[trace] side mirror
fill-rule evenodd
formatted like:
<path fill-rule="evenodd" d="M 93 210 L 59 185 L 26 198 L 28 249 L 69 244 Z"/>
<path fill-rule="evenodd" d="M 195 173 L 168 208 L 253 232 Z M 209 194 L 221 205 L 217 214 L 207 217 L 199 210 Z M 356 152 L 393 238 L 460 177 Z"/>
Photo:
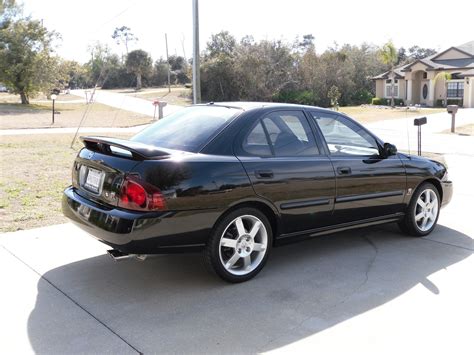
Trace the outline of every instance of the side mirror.
<path fill-rule="evenodd" d="M 397 153 L 397 149 L 395 145 L 388 143 L 384 143 L 382 155 L 384 156 L 382 157 L 387 157 L 398 154 Z"/>

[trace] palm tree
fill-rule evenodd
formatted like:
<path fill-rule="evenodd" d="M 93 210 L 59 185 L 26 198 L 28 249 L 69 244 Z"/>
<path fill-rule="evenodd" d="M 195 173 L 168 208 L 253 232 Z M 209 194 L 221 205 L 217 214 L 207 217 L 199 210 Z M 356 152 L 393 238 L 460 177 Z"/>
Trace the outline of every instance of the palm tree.
<path fill-rule="evenodd" d="M 440 80 L 444 81 L 445 87 L 445 91 L 444 102 L 443 104 L 446 108 L 447 104 L 448 84 L 448 81 L 452 79 L 452 74 L 448 72 L 443 71 L 441 72 L 440 72 L 435 76 L 434 81 L 435 83 Z"/>
<path fill-rule="evenodd" d="M 398 54 L 396 49 L 392 41 L 388 41 L 379 51 L 379 57 L 382 62 L 383 63 L 390 66 L 390 73 L 392 74 L 391 83 L 391 106 L 393 107 L 395 106 L 394 99 L 394 83 L 395 77 L 394 68 L 396 63 L 398 59 Z"/>

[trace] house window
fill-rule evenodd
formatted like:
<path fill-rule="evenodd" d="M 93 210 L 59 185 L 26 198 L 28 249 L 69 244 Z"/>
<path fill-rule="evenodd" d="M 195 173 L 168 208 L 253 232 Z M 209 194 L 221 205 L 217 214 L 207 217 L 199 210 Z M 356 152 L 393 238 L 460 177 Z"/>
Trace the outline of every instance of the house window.
<path fill-rule="evenodd" d="M 427 79 L 427 72 L 423 72 L 423 79 Z"/>
<path fill-rule="evenodd" d="M 392 96 L 392 87 L 391 80 L 389 79 L 385 81 L 385 97 L 387 98 L 391 98 Z M 399 92 L 399 83 L 397 79 L 395 81 L 394 79 L 394 84 L 393 88 L 394 92 L 393 96 L 396 98 L 398 98 Z"/>
<path fill-rule="evenodd" d="M 450 98 L 463 98 L 464 90 L 463 86 L 463 82 L 448 82 L 447 85 L 447 97 Z"/>

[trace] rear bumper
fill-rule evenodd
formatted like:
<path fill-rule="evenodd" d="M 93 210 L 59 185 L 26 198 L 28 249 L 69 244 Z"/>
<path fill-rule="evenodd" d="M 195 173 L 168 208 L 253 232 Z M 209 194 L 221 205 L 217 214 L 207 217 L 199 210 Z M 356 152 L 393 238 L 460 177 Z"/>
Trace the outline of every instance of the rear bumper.
<path fill-rule="evenodd" d="M 452 181 L 442 181 L 441 183 L 443 191 L 442 206 L 443 207 L 445 206 L 451 201 L 453 193 L 453 185 Z"/>
<path fill-rule="evenodd" d="M 145 254 L 181 252 L 201 250 L 205 244 L 211 229 L 218 216 L 217 212 L 208 210 L 202 211 L 188 211 L 144 212 L 125 211 L 120 209 L 108 207 L 89 200 L 78 194 L 72 186 L 64 191 L 62 202 L 63 214 L 82 229 L 100 241 L 125 253 Z"/>

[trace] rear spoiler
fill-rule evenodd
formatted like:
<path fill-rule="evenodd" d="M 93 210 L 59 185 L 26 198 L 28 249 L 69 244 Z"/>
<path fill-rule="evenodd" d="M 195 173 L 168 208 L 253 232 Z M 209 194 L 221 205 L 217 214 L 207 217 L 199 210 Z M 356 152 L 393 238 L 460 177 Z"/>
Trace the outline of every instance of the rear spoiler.
<path fill-rule="evenodd" d="M 130 152 L 131 156 L 134 160 L 153 160 L 163 158 L 179 151 L 163 148 L 138 142 L 128 140 L 97 136 L 88 136 L 86 137 L 79 137 L 87 149 L 109 155 L 116 155 L 121 153 L 119 153 L 112 151 L 111 147 L 115 147 L 125 151 Z"/>

